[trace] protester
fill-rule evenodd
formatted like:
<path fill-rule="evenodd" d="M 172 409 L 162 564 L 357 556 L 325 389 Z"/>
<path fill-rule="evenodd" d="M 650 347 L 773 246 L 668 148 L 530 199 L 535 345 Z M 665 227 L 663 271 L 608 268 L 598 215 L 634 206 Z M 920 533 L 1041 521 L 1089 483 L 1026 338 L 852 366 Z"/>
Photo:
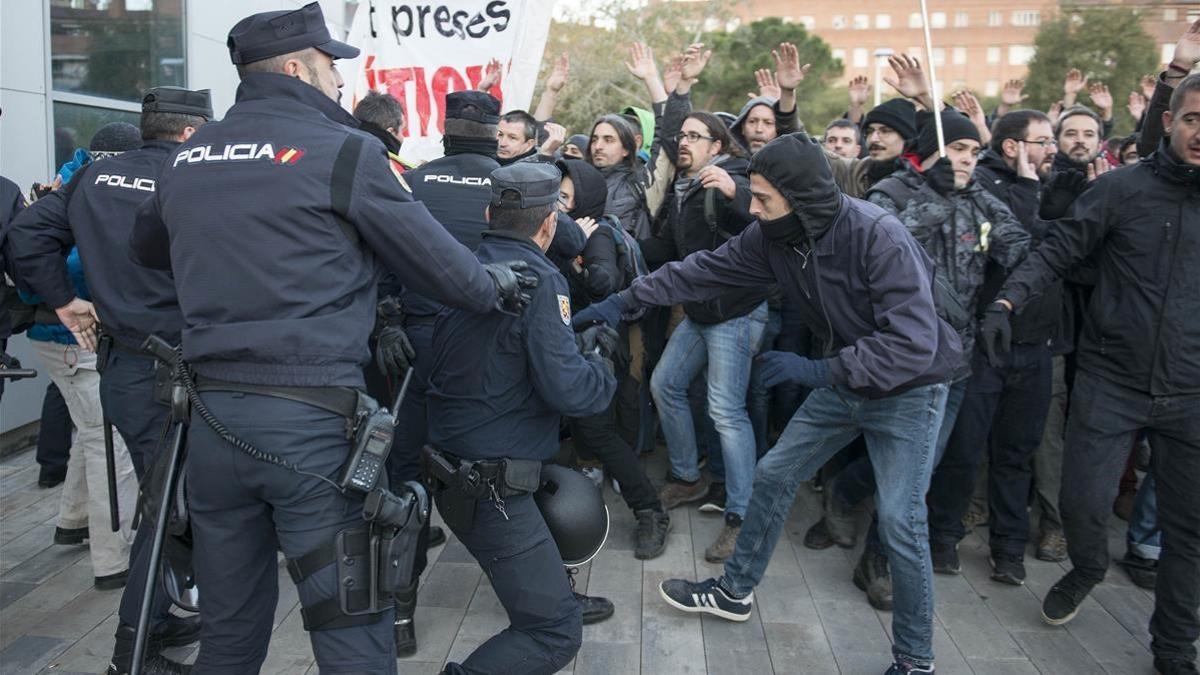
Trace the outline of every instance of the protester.
<path fill-rule="evenodd" d="M 859 157 L 861 152 L 861 147 L 859 139 L 859 127 L 851 121 L 839 118 L 830 122 L 825 129 L 823 143 L 826 148 L 835 154 L 847 159 L 855 159 Z"/>

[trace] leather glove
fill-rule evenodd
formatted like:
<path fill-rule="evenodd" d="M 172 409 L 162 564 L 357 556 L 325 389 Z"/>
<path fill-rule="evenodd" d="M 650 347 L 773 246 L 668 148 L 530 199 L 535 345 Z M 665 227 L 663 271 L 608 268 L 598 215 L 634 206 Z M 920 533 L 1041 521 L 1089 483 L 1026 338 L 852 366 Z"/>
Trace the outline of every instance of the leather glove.
<path fill-rule="evenodd" d="M 983 342 L 990 364 L 995 368 L 1000 368 L 1004 364 L 998 356 L 997 343 L 999 343 L 1000 353 L 1008 352 L 1011 347 L 1012 332 L 1009 317 L 1010 311 L 1002 304 L 998 302 L 993 302 L 986 308 L 981 324 L 980 331 Z"/>
<path fill-rule="evenodd" d="M 764 387 L 770 388 L 784 382 L 796 382 L 810 389 L 816 389 L 831 386 L 827 360 L 812 360 L 788 351 L 767 351 L 755 358 Z"/>
<path fill-rule="evenodd" d="M 572 324 L 577 330 L 596 323 L 602 323 L 614 329 L 620 325 L 622 314 L 630 310 L 626 303 L 619 294 L 614 293 L 601 301 L 593 303 L 576 314 L 572 320 Z"/>
<path fill-rule="evenodd" d="M 1088 186 L 1086 174 L 1079 171 L 1066 169 L 1055 173 L 1043 190 L 1040 201 L 1039 216 L 1042 220 L 1052 220 L 1065 217 L 1076 199 Z"/>
<path fill-rule="evenodd" d="M 501 312 L 512 315 L 518 315 L 531 303 L 531 296 L 525 291 L 538 287 L 538 277 L 530 272 L 528 263 L 524 261 L 508 261 L 497 263 L 491 263 L 483 265 L 484 269 L 491 277 L 496 287 L 498 299 L 496 309 Z"/>
<path fill-rule="evenodd" d="M 16 358 L 3 351 L 0 351 L 0 369 L 21 369 L 22 367 L 21 362 Z"/>
<path fill-rule="evenodd" d="M 411 366 L 416 353 L 402 327 L 404 317 L 397 300 L 391 296 L 386 296 L 377 305 L 376 329 L 374 336 L 376 343 L 375 356 L 377 365 L 380 371 L 392 377 L 401 377 Z"/>
<path fill-rule="evenodd" d="M 612 328 L 603 324 L 595 324 L 576 334 L 576 341 L 579 346 L 581 353 L 585 354 L 594 352 L 607 359 L 612 360 L 619 354 L 621 344 L 619 334 Z"/>
<path fill-rule="evenodd" d="M 924 172 L 927 181 L 932 189 L 942 196 L 948 196 L 953 193 L 955 189 L 955 185 L 954 181 L 955 177 L 953 166 L 948 158 L 943 157 L 938 159 L 936 163 Z"/>

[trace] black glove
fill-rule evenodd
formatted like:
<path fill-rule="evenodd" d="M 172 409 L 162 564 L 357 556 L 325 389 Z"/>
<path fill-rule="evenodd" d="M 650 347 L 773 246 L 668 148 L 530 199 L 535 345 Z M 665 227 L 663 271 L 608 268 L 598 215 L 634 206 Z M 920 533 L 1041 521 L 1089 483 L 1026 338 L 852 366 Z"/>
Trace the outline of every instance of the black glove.
<path fill-rule="evenodd" d="M 0 351 L 0 369 L 21 369 L 21 364 L 19 360 L 5 352 Z"/>
<path fill-rule="evenodd" d="M 535 275 L 529 272 L 529 264 L 523 261 L 509 261 L 505 262 L 484 264 L 484 268 L 491 277 L 496 287 L 498 298 L 496 309 L 506 314 L 517 315 L 531 302 L 531 296 L 524 291 L 538 287 L 538 279 Z"/>
<path fill-rule="evenodd" d="M 939 194 L 943 196 L 948 196 L 954 192 L 955 188 L 955 175 L 953 167 L 949 159 L 943 156 L 937 160 L 933 166 L 925 170 L 924 175 L 931 188 Z"/>
<path fill-rule="evenodd" d="M 1003 364 L 997 353 L 1007 353 L 1011 347 L 1012 332 L 1009 318 L 1010 312 L 1001 302 L 993 302 L 986 308 L 981 324 L 980 333 L 989 361 L 993 368 L 1001 368 Z M 996 351 L 999 342 L 1000 351 Z"/>
<path fill-rule="evenodd" d="M 619 353 L 621 345 L 620 336 L 615 330 L 605 324 L 594 324 L 576 334 L 576 340 L 581 353 L 597 352 L 603 357 L 611 360 Z"/>
<path fill-rule="evenodd" d="M 1075 200 L 1088 186 L 1086 174 L 1080 171 L 1066 169 L 1056 172 L 1042 191 L 1040 202 L 1039 217 L 1043 220 L 1052 220 L 1061 218 L 1066 216 Z"/>
<path fill-rule="evenodd" d="M 377 304 L 377 314 L 375 338 L 376 342 L 375 359 L 380 371 L 392 377 L 400 377 L 410 368 L 415 357 L 415 351 L 402 327 L 403 321 L 403 314 L 395 298 L 387 296 Z"/>

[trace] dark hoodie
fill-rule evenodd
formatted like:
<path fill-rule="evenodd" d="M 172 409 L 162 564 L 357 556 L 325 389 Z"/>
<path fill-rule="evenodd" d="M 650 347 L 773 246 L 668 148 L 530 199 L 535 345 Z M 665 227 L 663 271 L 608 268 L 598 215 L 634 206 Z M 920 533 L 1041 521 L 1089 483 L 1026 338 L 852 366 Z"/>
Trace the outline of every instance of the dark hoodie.
<path fill-rule="evenodd" d="M 577 311 L 594 301 L 603 298 L 624 288 L 630 280 L 626 278 L 620 267 L 613 226 L 620 227 L 619 223 L 604 218 L 607 189 L 604 177 L 599 170 L 582 160 L 566 159 L 557 161 L 556 166 L 572 181 L 575 192 L 574 208 L 559 217 L 572 220 L 588 217 L 600 222 L 599 229 L 588 238 L 582 252 L 583 264 L 571 266 L 567 275 L 570 284 L 573 310 Z"/>
<path fill-rule="evenodd" d="M 777 108 L 778 99 L 768 96 L 759 96 L 748 101 L 743 107 L 736 118 L 730 126 L 730 132 L 734 138 L 748 153 L 752 152 L 749 144 L 744 135 L 743 130 L 744 124 L 750 112 L 757 106 L 764 106 L 774 114 Z"/>
<path fill-rule="evenodd" d="M 776 282 L 824 346 L 832 381 L 867 397 L 878 398 L 923 385 L 949 381 L 961 357 L 961 344 L 953 329 L 937 317 L 931 291 L 932 261 L 897 219 L 876 206 L 839 193 L 821 147 L 803 134 L 791 134 L 772 141 L 756 155 L 749 170 L 766 178 L 795 209 L 796 219 L 789 222 L 755 223 L 716 251 L 701 251 L 634 281 L 622 295 L 628 305 L 663 305 L 714 298 L 732 287 L 760 286 Z"/>

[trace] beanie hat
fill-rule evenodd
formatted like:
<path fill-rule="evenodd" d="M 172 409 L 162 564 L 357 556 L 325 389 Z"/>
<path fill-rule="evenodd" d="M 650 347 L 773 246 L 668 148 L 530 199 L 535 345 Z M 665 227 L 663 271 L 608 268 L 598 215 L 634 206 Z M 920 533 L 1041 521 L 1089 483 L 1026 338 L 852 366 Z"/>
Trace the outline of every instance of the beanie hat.
<path fill-rule="evenodd" d="M 900 98 L 894 98 L 880 104 L 867 113 L 861 125 L 864 130 L 872 123 L 879 123 L 891 128 L 901 135 L 906 141 L 913 139 L 917 135 L 915 106 L 910 101 Z"/>
<path fill-rule="evenodd" d="M 94 157 L 106 156 L 140 148 L 142 144 L 141 131 L 134 125 L 124 122 L 112 122 L 101 127 L 91 138 L 88 149 L 90 154 Z"/>
<path fill-rule="evenodd" d="M 957 140 L 970 139 L 981 143 L 981 137 L 973 122 L 963 114 L 954 110 L 942 110 L 941 115 L 944 141 L 947 145 Z M 935 122 L 931 113 L 924 112 L 918 115 L 919 123 L 919 129 L 916 142 L 916 152 L 920 161 L 938 153 L 938 146 Z"/>

